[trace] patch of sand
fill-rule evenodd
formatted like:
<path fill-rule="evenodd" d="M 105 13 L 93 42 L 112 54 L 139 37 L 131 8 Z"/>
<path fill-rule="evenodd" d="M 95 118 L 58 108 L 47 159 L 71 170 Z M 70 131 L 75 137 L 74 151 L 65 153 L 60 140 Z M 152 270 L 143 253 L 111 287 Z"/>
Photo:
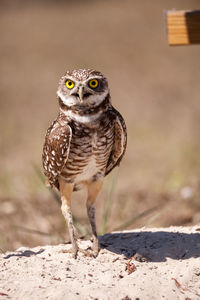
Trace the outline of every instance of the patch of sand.
<path fill-rule="evenodd" d="M 192 227 L 146 228 L 128 231 L 110 233 L 100 237 L 100 241 L 103 248 L 96 259 L 84 256 L 80 253 L 76 261 L 69 254 L 64 252 L 72 246 L 69 244 L 63 244 L 55 246 L 48 246 L 32 248 L 21 248 L 13 252 L 9 252 L 0 255 L 0 299 L 21 299 L 25 300 L 40 299 L 123 299 L 190 299 L 195 300 L 200 298 L 200 226 Z M 80 247 L 85 249 L 92 245 L 90 241 L 80 241 Z"/>

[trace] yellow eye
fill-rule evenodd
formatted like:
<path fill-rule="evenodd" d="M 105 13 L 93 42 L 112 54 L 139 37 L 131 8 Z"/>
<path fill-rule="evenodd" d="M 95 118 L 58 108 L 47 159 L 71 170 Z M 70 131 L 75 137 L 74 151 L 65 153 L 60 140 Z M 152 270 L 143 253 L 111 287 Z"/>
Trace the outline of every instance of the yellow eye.
<path fill-rule="evenodd" d="M 68 89 L 72 89 L 74 86 L 75 85 L 73 81 L 68 79 L 66 82 L 66 86 Z"/>
<path fill-rule="evenodd" d="M 97 79 L 91 79 L 89 82 L 89 87 L 93 89 L 98 87 L 99 83 Z"/>

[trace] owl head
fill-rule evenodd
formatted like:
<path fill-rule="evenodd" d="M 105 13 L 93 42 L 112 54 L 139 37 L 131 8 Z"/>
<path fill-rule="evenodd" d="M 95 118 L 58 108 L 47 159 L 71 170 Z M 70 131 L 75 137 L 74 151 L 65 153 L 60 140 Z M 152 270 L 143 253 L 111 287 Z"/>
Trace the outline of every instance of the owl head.
<path fill-rule="evenodd" d="M 77 69 L 79 70 L 68 71 L 61 77 L 58 88 L 57 95 L 61 104 L 70 107 L 76 107 L 80 106 L 89 107 L 96 106 L 105 100 L 109 93 L 108 82 L 104 75 L 100 72 L 90 69 Z"/>

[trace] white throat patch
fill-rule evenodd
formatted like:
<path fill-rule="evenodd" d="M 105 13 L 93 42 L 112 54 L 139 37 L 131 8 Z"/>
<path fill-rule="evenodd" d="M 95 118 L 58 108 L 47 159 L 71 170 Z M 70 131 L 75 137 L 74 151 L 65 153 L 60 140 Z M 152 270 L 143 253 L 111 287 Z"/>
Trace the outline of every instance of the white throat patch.
<path fill-rule="evenodd" d="M 61 109 L 62 112 L 68 117 L 75 121 L 82 123 L 90 123 L 94 121 L 99 118 L 102 113 L 102 111 L 97 112 L 99 113 L 89 115 L 81 116 L 79 114 L 75 113 L 70 110 L 64 111 Z"/>

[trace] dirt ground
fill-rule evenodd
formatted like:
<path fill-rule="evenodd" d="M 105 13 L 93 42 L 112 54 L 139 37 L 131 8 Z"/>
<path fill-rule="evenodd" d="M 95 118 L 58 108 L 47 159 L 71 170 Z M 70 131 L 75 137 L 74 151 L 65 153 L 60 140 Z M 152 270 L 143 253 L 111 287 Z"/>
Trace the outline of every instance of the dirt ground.
<path fill-rule="evenodd" d="M 80 254 L 76 261 L 66 251 L 70 249 L 71 245 L 62 244 L 55 246 L 43 246 L 32 248 L 23 247 L 13 252 L 8 252 L 0 255 L 0 266 L 1 270 L 0 283 L 0 293 L 1 299 L 22 299 L 26 300 L 39 299 L 96 299 L 100 300 L 105 299 L 129 300 L 138 299 L 196 300 L 200 298 L 200 260 L 199 256 L 200 250 L 200 227 L 194 227 L 146 228 L 130 231 L 106 234 L 100 240 L 103 248 L 96 259 Z M 86 249 L 92 245 L 89 241 L 80 241 L 80 247 Z"/>
<path fill-rule="evenodd" d="M 63 243 L 68 239 L 66 227 L 58 204 L 55 197 L 44 185 L 38 173 L 42 174 L 41 156 L 44 137 L 47 127 L 57 115 L 58 105 L 56 98 L 56 91 L 59 78 L 67 69 L 82 68 L 94 68 L 103 72 L 108 78 L 113 104 L 122 114 L 126 120 L 128 132 L 128 146 L 126 155 L 119 169 L 106 178 L 103 190 L 98 199 L 97 206 L 97 222 L 99 234 L 110 232 L 116 229 L 135 228 L 144 226 L 159 227 L 174 225 L 194 225 L 200 222 L 200 195 L 199 122 L 200 111 L 199 100 L 199 73 L 200 67 L 199 46 L 183 47 L 168 47 L 164 22 L 164 9 L 198 9 L 199 1 L 192 0 L 118 1 L 22 1 L 1 1 L 0 8 L 0 132 L 0 247 L 3 251 L 16 249 L 22 246 L 32 247 L 40 245 Z M 85 202 L 85 191 L 73 194 L 73 213 L 81 236 L 88 236 L 89 226 L 86 215 Z"/>

